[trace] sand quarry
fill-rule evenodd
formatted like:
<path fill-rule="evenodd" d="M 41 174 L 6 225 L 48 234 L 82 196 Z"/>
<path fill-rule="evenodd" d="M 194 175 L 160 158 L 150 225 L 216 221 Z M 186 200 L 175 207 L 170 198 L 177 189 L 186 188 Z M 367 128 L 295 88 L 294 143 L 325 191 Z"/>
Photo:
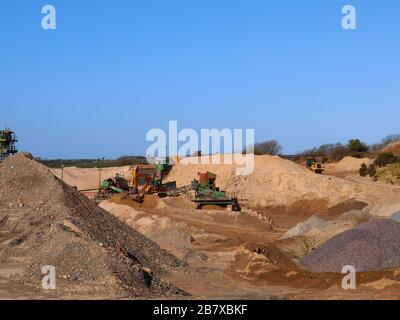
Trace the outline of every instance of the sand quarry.
<path fill-rule="evenodd" d="M 166 179 L 182 186 L 187 185 L 201 172 L 211 171 L 217 174 L 217 185 L 228 192 L 237 194 L 242 208 L 241 213 L 210 207 L 198 211 L 187 195 L 173 198 L 160 198 L 154 195 L 146 195 L 143 203 L 136 202 L 127 196 L 119 194 L 97 205 L 76 190 L 96 188 L 99 183 L 99 171 L 95 169 L 64 168 L 62 182 L 60 170 L 50 170 L 24 154 L 18 154 L 0 163 L 0 298 L 13 298 L 145 299 L 156 297 L 170 299 L 394 299 L 400 298 L 400 227 L 398 218 L 400 209 L 400 188 L 359 177 L 357 173 L 361 163 L 369 164 L 371 160 L 348 158 L 328 166 L 325 175 L 317 175 L 300 165 L 276 156 L 256 156 L 254 174 L 247 176 L 236 176 L 234 165 L 212 164 L 189 164 L 190 159 L 186 158 L 174 166 Z M 41 288 L 42 265 L 55 265 L 57 272 L 57 289 L 48 291 Z M 353 265 L 357 272 L 357 289 L 348 291 L 341 288 L 343 276 L 340 272 L 343 265 Z M 103 169 L 100 174 L 102 180 L 121 172 L 129 177 L 129 167 Z"/>

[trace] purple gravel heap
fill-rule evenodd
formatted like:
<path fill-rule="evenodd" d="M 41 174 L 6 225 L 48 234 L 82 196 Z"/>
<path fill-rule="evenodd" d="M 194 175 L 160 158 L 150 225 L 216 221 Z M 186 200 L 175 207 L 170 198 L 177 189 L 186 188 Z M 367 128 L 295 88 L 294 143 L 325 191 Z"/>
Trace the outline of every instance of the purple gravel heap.
<path fill-rule="evenodd" d="M 357 228 L 346 231 L 330 239 L 310 254 L 301 260 L 300 265 L 305 269 L 314 272 L 341 272 L 343 267 L 347 265 L 354 266 L 357 272 L 375 271 L 400 267 L 400 224 L 390 219 L 376 219 L 360 225 Z"/>

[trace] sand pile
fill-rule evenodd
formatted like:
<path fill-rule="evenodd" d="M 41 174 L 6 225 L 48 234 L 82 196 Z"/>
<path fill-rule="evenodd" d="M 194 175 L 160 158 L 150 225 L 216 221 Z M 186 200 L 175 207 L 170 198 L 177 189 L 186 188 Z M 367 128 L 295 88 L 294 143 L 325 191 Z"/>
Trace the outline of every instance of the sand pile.
<path fill-rule="evenodd" d="M 392 203 L 388 201 L 387 203 L 383 203 L 371 205 L 370 205 L 362 210 L 368 212 L 372 215 L 377 216 L 390 218 L 391 215 L 395 212 L 400 211 L 400 202 L 398 202 Z M 382 186 L 383 189 L 386 186 Z"/>
<path fill-rule="evenodd" d="M 0 268 L 12 267 L 20 272 L 12 276 L 12 280 L 40 288 L 42 279 L 41 266 L 52 265 L 56 267 L 57 281 L 57 289 L 63 294 L 70 292 L 77 294 L 89 293 L 110 296 L 121 296 L 125 294 L 131 296 L 174 294 L 182 292 L 159 279 L 167 266 L 178 266 L 182 263 L 176 258 L 162 249 L 155 243 L 127 226 L 55 177 L 47 168 L 23 155 L 15 155 L 0 164 L 0 232 L 2 236 L 0 246 Z"/>
<path fill-rule="evenodd" d="M 341 272 L 342 268 L 347 265 L 354 266 L 358 272 L 369 271 L 375 271 L 400 267 L 400 224 L 390 219 L 376 219 L 360 225 L 356 228 L 344 232 L 334 237 L 326 242 L 312 253 L 301 260 L 301 266 L 307 270 L 314 272 Z"/>
<path fill-rule="evenodd" d="M 327 164 L 326 167 L 326 173 L 334 173 L 347 172 L 351 172 L 358 171 L 363 163 L 367 165 L 368 167 L 374 161 L 368 158 L 356 158 L 348 156 L 336 163 Z"/>
<path fill-rule="evenodd" d="M 160 205 L 161 200 L 157 195 L 153 195 L 147 194 L 144 197 L 142 202 L 138 202 L 133 200 L 129 195 L 125 194 L 115 194 L 110 201 L 117 204 L 129 206 L 137 210 L 146 209 L 154 209 L 159 207 Z"/>
<path fill-rule="evenodd" d="M 350 222 L 361 223 L 369 221 L 372 217 L 373 216 L 364 211 L 360 210 L 352 210 L 342 214 L 341 216 L 336 219 L 339 221 Z"/>
<path fill-rule="evenodd" d="M 296 270 L 297 266 L 278 248 L 273 244 L 260 245 L 246 244 L 239 247 L 237 251 L 234 264 L 235 268 L 235 272 L 239 274 L 244 279 L 268 273 L 272 271 L 289 271 Z"/>
<path fill-rule="evenodd" d="M 188 162 L 193 158 L 185 158 L 172 169 L 168 177 L 170 181 L 176 180 L 179 186 L 190 184 L 193 179 L 197 177 L 198 172 L 210 171 L 217 174 L 217 185 L 229 192 L 238 193 L 239 198 L 249 200 L 249 205 L 255 207 L 266 206 L 288 206 L 296 202 L 322 200 L 326 202 L 327 206 L 333 206 L 350 199 L 355 199 L 369 203 L 379 202 L 398 201 L 400 191 L 385 190 L 380 187 L 329 176 L 317 175 L 305 168 L 291 161 L 275 156 L 255 156 L 255 170 L 250 176 L 237 176 L 235 170 L 238 166 L 234 164 L 206 165 L 201 164 L 193 165 Z M 216 155 L 213 157 L 221 157 Z"/>
<path fill-rule="evenodd" d="M 314 215 L 305 221 L 300 223 L 291 229 L 286 232 L 280 239 L 284 239 L 296 236 L 302 236 L 310 234 L 310 233 L 323 231 L 325 229 L 332 227 L 332 224 L 326 221 L 315 215 Z"/>
<path fill-rule="evenodd" d="M 101 202 L 100 207 L 111 213 L 123 222 L 130 226 L 158 244 L 162 248 L 180 257 L 184 257 L 191 248 L 192 246 L 192 237 L 190 233 L 190 228 L 184 223 L 179 223 L 172 221 L 166 217 L 161 217 L 154 214 L 143 212 L 147 207 L 138 207 L 137 205 L 119 204 L 122 202 L 115 198 Z"/>
<path fill-rule="evenodd" d="M 96 168 L 88 168 L 66 167 L 63 173 L 63 179 L 68 185 L 77 187 L 79 191 L 80 190 L 93 189 L 98 188 L 99 184 L 99 170 Z M 128 179 L 131 177 L 130 166 L 125 166 L 123 167 L 116 167 L 102 168 L 100 171 L 100 182 L 106 179 L 114 177 L 118 173 L 123 173 L 125 178 Z M 61 180 L 61 169 L 49 169 Z"/>

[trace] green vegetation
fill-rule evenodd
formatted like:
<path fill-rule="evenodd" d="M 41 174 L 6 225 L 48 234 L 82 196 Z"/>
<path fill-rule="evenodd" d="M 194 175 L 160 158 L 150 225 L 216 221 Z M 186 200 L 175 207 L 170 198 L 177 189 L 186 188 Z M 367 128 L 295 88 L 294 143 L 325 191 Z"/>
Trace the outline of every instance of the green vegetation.
<path fill-rule="evenodd" d="M 368 175 L 368 166 L 364 163 L 363 163 L 360 168 L 359 171 L 360 176 L 365 177 Z"/>
<path fill-rule="evenodd" d="M 400 163 L 394 163 L 392 164 L 388 164 L 387 166 L 380 170 L 379 169 L 377 175 L 377 180 L 387 183 L 392 184 L 400 185 Z"/>
<path fill-rule="evenodd" d="M 373 164 L 368 167 L 364 164 L 361 165 L 359 172 L 360 176 L 365 177 L 368 175 L 374 178 L 374 181 L 381 181 L 392 184 L 400 184 L 400 158 L 396 156 L 392 153 L 382 153 L 376 158 Z"/>
<path fill-rule="evenodd" d="M 306 158 L 313 157 L 321 157 L 327 159 L 326 161 L 338 161 L 342 159 L 347 156 L 357 157 L 358 158 L 362 157 L 365 153 L 369 151 L 369 146 L 358 139 L 352 139 L 345 145 L 340 143 L 332 144 L 324 144 L 319 147 L 306 150 L 301 153 L 297 156 Z"/>
<path fill-rule="evenodd" d="M 65 167 L 93 168 L 98 167 L 96 168 L 116 167 L 125 166 L 134 164 L 145 163 L 147 162 L 145 157 L 141 156 L 124 156 L 117 159 L 57 159 L 47 160 L 37 159 L 42 163 L 51 168 L 60 168 L 62 164 Z"/>
<path fill-rule="evenodd" d="M 371 177 L 375 177 L 376 173 L 377 173 L 376 166 L 373 164 L 371 164 L 368 169 L 367 174 Z"/>
<path fill-rule="evenodd" d="M 373 164 L 368 167 L 367 165 L 363 163 L 360 168 L 359 171 L 360 176 L 364 177 L 368 176 L 367 175 L 371 177 L 375 177 L 377 173 L 377 170 L 375 165 Z"/>
<path fill-rule="evenodd" d="M 369 146 L 358 139 L 353 139 L 348 141 L 347 147 L 351 153 L 361 153 L 368 152 L 369 150 Z"/>
<path fill-rule="evenodd" d="M 396 156 L 392 153 L 383 153 L 379 155 L 377 155 L 379 156 L 375 159 L 374 164 L 379 167 L 385 167 L 390 164 L 396 163 L 400 161 L 400 158 Z"/>

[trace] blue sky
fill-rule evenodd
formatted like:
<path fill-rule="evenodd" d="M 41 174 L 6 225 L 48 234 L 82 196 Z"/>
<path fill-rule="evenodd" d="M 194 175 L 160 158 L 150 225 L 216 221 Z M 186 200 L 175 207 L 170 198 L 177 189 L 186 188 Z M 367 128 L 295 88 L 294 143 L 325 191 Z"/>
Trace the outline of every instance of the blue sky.
<path fill-rule="evenodd" d="M 180 129 L 187 128 L 254 128 L 257 142 L 272 138 L 280 140 L 285 153 L 293 153 L 309 147 L 359 138 L 371 143 L 379 141 L 386 134 L 399 132 L 400 104 L 399 88 L 400 82 L 400 1 L 384 1 L 289 0 L 276 1 L 258 0 L 123 0 L 109 1 L 45 0 L 3 0 L 0 6 L 0 126 L 6 124 L 17 131 L 20 149 L 29 150 L 37 156 L 50 158 L 113 157 L 128 154 L 144 154 L 149 144 L 145 140 L 146 132 L 152 128 L 167 128 L 169 120 L 177 120 Z M 357 31 L 346 31 L 341 28 L 341 7 L 350 3 L 357 8 Z M 57 11 L 57 31 L 44 31 L 41 27 L 41 7 L 46 4 L 53 4 Z"/>

